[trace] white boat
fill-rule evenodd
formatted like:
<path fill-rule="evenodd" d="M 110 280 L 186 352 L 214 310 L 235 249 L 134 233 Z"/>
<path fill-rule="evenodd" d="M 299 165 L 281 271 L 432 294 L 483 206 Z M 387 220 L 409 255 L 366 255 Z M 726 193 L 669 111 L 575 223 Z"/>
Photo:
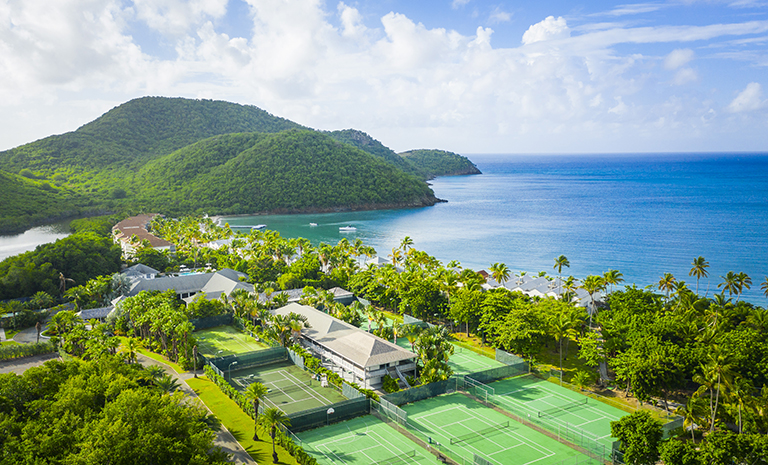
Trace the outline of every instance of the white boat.
<path fill-rule="evenodd" d="M 308 224 L 312 227 L 318 226 L 317 225 L 317 223 L 312 223 L 312 222 Z"/>
<path fill-rule="evenodd" d="M 339 230 L 341 232 L 349 232 L 356 231 L 357 229 L 356 227 L 352 226 L 343 226 L 345 227 L 340 227 Z"/>
<path fill-rule="evenodd" d="M 258 230 L 265 229 L 267 225 L 265 224 L 261 224 L 250 227 L 253 230 Z"/>

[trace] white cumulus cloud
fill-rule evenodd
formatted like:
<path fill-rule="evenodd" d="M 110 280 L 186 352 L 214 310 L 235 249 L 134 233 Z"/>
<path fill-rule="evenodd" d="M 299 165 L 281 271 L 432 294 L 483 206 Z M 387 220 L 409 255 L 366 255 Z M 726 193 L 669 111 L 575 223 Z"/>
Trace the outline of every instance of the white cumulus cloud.
<path fill-rule="evenodd" d="M 523 34 L 522 43 L 527 45 L 532 43 L 556 39 L 568 38 L 571 34 L 564 18 L 560 17 L 549 16 L 545 20 L 530 26 L 528 30 Z"/>
<path fill-rule="evenodd" d="M 756 82 L 752 82 L 747 85 L 745 89 L 738 94 L 736 98 L 728 105 L 727 110 L 733 113 L 740 113 L 752 111 L 760 109 L 766 106 L 766 102 L 762 98 L 762 88 L 760 84 Z"/>
<path fill-rule="evenodd" d="M 670 54 L 665 57 L 664 64 L 665 68 L 669 70 L 674 70 L 679 68 L 687 64 L 694 58 L 694 54 L 693 50 L 689 49 L 674 49 Z"/>

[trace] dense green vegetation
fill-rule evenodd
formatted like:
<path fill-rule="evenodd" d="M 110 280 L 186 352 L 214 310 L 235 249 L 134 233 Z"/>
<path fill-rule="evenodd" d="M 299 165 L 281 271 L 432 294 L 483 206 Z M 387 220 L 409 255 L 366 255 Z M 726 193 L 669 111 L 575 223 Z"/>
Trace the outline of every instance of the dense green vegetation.
<path fill-rule="evenodd" d="M 117 220 L 115 216 L 91 220 L 72 222 L 76 233 L 52 243 L 40 245 L 33 251 L 7 258 L 0 263 L 0 300 L 32 296 L 41 291 L 50 296 L 59 297 L 72 287 L 85 285 L 88 280 L 99 276 L 111 274 L 119 271 L 121 262 L 121 248 L 112 241 L 110 228 Z"/>
<path fill-rule="evenodd" d="M 126 102 L 73 132 L 46 138 L 0 153 L 0 179 L 5 185 L 0 191 L 0 233 L 17 232 L 37 223 L 100 211 L 139 211 L 145 208 L 173 215 L 206 212 L 213 214 L 237 214 L 342 209 L 363 209 L 431 205 L 437 200 L 423 180 L 427 177 L 418 163 L 411 163 L 366 134 L 355 130 L 316 132 L 253 107 L 218 101 L 146 97 Z"/>
<path fill-rule="evenodd" d="M 362 131 L 351 129 L 327 132 L 329 136 L 338 141 L 358 148 L 379 158 L 395 166 L 406 172 L 419 176 L 423 176 L 423 173 L 415 166 L 409 163 L 392 150 Z"/>
<path fill-rule="evenodd" d="M 49 222 L 59 218 L 64 218 L 78 215 L 87 209 L 87 203 L 72 191 L 45 180 L 31 179 L 21 175 L 0 171 L 0 206 L 0 232 L 14 232 L 23 230 L 32 225 Z"/>
<path fill-rule="evenodd" d="M 50 361 L 43 366 L 30 369 L 21 376 L 12 373 L 0 375 L 0 464 L 36 463 L 41 464 L 76 463 L 83 464 L 135 464 L 139 463 L 190 464 L 226 463 L 226 454 L 213 447 L 214 432 L 209 426 L 207 413 L 204 408 L 182 401 L 182 394 L 170 394 L 142 366 L 126 363 L 124 357 L 105 355 L 90 361 Z"/>
<path fill-rule="evenodd" d="M 460 175 L 481 174 L 480 170 L 467 158 L 454 153 L 441 150 L 434 150 L 420 149 L 401 153 L 400 156 L 419 170 L 422 174 L 428 178 L 433 178 L 437 176 Z"/>
<path fill-rule="evenodd" d="M 426 184 L 386 163 L 350 146 L 341 144 L 316 131 L 293 130 L 274 134 L 236 134 L 220 136 L 205 140 L 147 164 L 138 172 L 134 184 L 142 186 L 141 192 L 136 192 L 136 202 L 144 208 L 176 214 L 190 212 L 213 212 L 231 214 L 262 211 L 297 212 L 312 210 L 355 209 L 407 206 L 421 206 L 433 204 L 436 199 Z"/>

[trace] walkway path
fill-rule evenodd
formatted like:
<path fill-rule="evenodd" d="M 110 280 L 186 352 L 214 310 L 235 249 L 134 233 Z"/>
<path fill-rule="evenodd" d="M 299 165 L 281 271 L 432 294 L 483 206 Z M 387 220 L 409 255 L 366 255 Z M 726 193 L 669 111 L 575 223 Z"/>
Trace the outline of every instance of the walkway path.
<path fill-rule="evenodd" d="M 0 342 L 5 341 L 6 339 L 6 337 L 5 332 L 3 328 L 0 328 Z"/>
<path fill-rule="evenodd" d="M 16 373 L 17 375 L 21 375 L 28 369 L 33 367 L 40 366 L 51 359 L 55 359 L 59 357 L 59 353 L 53 353 L 51 354 L 46 354 L 9 360 L 0 362 L 0 373 Z"/>
<path fill-rule="evenodd" d="M 232 456 L 231 461 L 237 464 L 252 465 L 256 465 L 256 463 L 244 449 L 236 440 L 232 434 L 222 425 L 220 431 L 218 431 L 215 441 L 215 445 L 220 447 Z M 189 386 L 185 380 L 193 377 L 194 373 L 188 372 L 179 374 L 169 366 L 163 363 L 137 353 L 138 362 L 145 366 L 156 365 L 161 367 L 171 376 L 178 380 L 184 393 L 193 398 L 198 398 L 198 396 Z M 204 406 L 205 404 L 201 401 Z"/>
<path fill-rule="evenodd" d="M 38 342 L 37 337 L 37 331 L 34 326 L 32 327 L 23 329 L 13 337 L 14 341 L 21 344 L 34 343 Z M 42 343 L 51 339 L 41 334 L 39 339 Z M 41 332 L 47 329 L 47 323 L 44 323 L 42 327 Z"/>

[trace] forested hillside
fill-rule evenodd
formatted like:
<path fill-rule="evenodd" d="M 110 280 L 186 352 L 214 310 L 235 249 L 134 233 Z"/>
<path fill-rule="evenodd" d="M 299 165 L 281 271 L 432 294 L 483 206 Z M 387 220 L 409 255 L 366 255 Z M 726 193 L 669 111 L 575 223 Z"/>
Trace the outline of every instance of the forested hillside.
<path fill-rule="evenodd" d="M 411 164 L 428 178 L 439 176 L 481 174 L 480 170 L 467 158 L 458 154 L 441 150 L 434 150 L 420 149 L 401 153 L 400 156 Z"/>
<path fill-rule="evenodd" d="M 406 172 L 423 177 L 425 175 L 414 165 L 409 163 L 392 150 L 362 131 L 351 129 L 334 131 L 328 133 L 332 138 L 340 142 L 351 145 L 380 158 Z"/>
<path fill-rule="evenodd" d="M 137 203 L 147 210 L 162 210 L 174 214 L 214 211 L 225 214 L 247 213 L 257 211 L 299 212 L 309 210 L 352 209 L 432 205 L 437 200 L 426 184 L 379 159 L 351 146 L 339 143 L 322 133 L 306 130 L 293 130 L 274 134 L 231 134 L 208 139 L 147 164 L 137 175 L 136 184 L 143 187 L 136 195 Z"/>
<path fill-rule="evenodd" d="M 62 189 L 49 182 L 26 178 L 26 177 L 0 171 L 0 207 L 2 211 L 0 218 L 0 231 L 11 231 L 21 229 L 31 224 L 41 223 L 47 220 L 77 215 L 82 210 L 78 205 L 80 199 L 71 192 Z"/>
<path fill-rule="evenodd" d="M 122 104 L 73 132 L 49 137 L 0 153 L 0 175 L 5 182 L 0 191 L 0 233 L 13 233 L 53 219 L 90 213 L 149 210 L 172 214 L 210 213 L 215 214 L 316 211 L 351 209 L 393 208 L 434 204 L 437 200 L 424 181 L 432 174 L 394 152 L 363 132 L 352 129 L 332 132 L 314 131 L 255 107 L 219 101 L 155 97 L 144 97 Z"/>
<path fill-rule="evenodd" d="M 92 122 L 72 132 L 57 136 L 53 136 L 0 153 L 0 169 L 13 172 L 26 168 L 38 175 L 51 176 L 59 172 L 70 173 L 76 168 L 100 170 L 137 166 L 160 155 L 164 155 L 203 139 L 219 134 L 250 132 L 267 133 L 302 127 L 296 123 L 273 116 L 259 108 L 218 101 L 154 97 L 146 97 L 130 101 L 111 110 Z"/>

